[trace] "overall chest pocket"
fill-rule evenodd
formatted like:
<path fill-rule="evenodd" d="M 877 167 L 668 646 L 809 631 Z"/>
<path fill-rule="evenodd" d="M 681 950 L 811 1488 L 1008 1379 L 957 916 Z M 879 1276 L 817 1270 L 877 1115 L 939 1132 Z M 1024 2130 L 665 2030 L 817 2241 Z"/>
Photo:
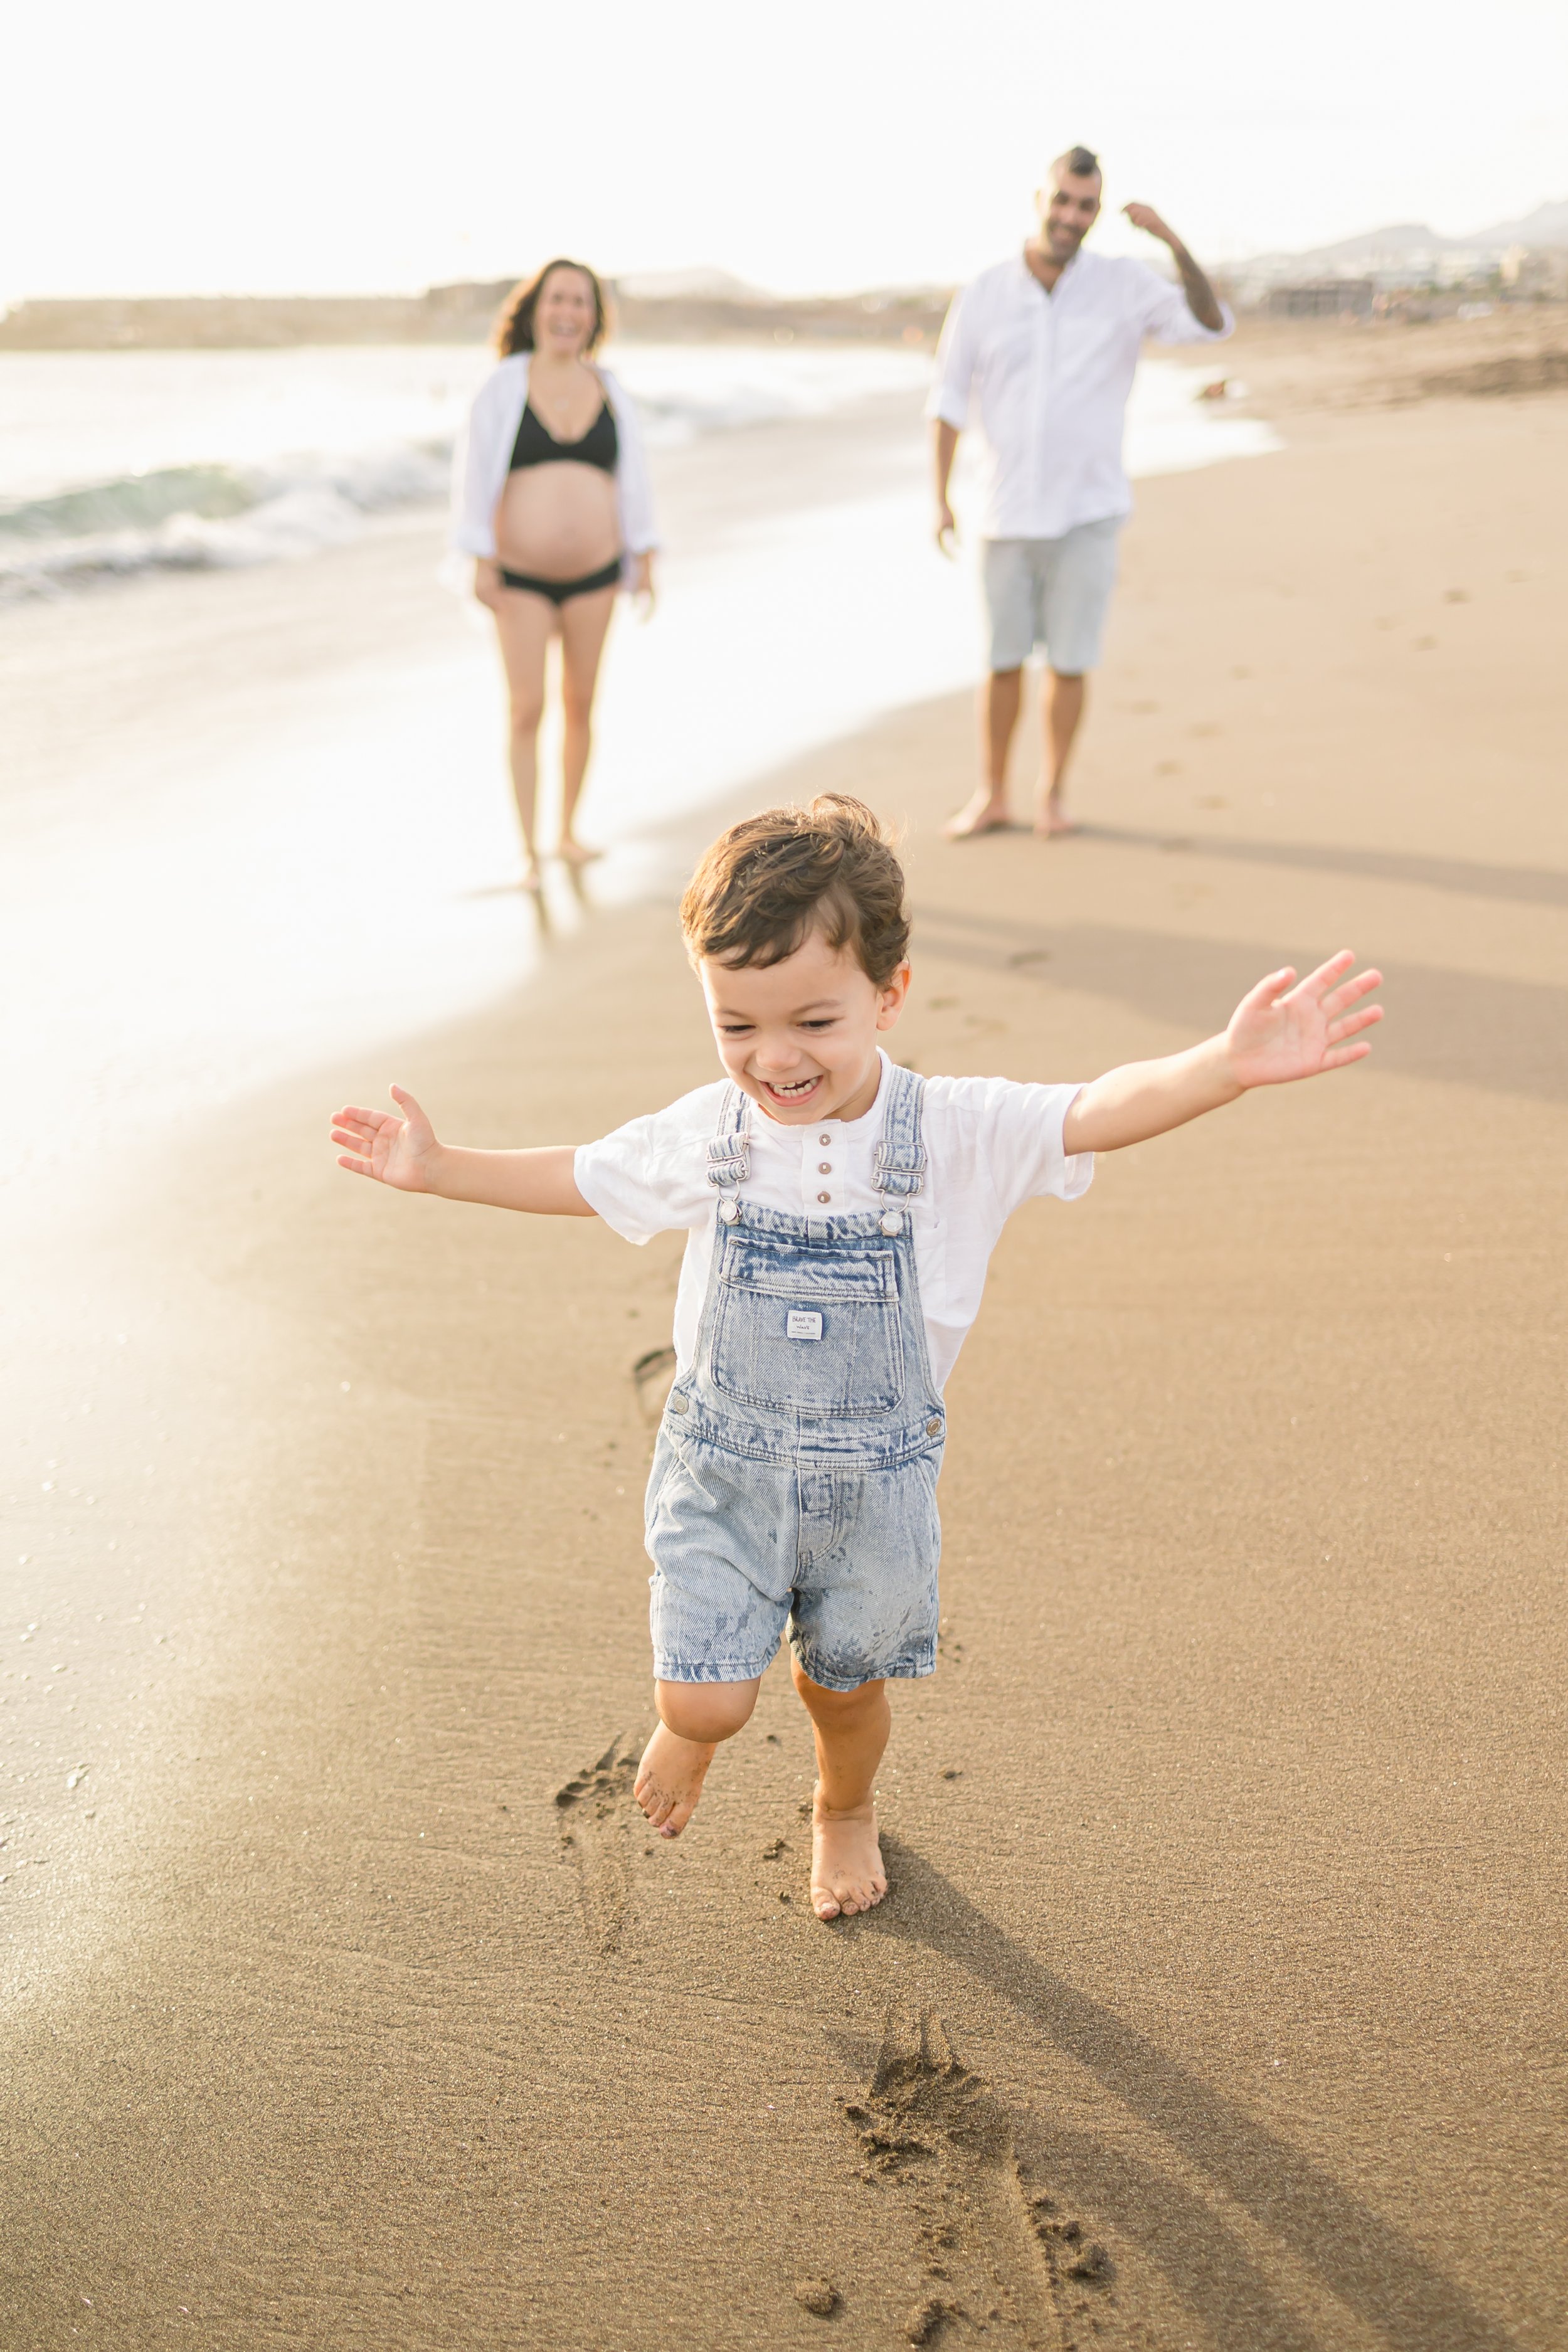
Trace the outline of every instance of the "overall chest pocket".
<path fill-rule="evenodd" d="M 782 1410 L 853 1415 L 892 1411 L 903 1398 L 905 1380 L 895 1253 L 879 1248 L 819 1253 L 732 1232 L 724 1237 L 711 1347 L 711 1376 L 716 1389 L 741 1402 Z"/>

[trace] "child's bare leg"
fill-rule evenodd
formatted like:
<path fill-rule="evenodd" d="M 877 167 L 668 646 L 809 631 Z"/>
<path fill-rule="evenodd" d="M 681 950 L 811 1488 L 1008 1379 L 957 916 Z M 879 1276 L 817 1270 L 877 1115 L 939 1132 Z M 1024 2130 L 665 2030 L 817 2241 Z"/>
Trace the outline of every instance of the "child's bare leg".
<path fill-rule="evenodd" d="M 875 1777 L 890 1732 L 890 1713 L 882 1679 L 869 1681 L 848 1694 L 830 1690 L 813 1682 L 796 1663 L 791 1665 L 796 1690 L 813 1720 L 819 1776 L 815 1798 L 811 1900 L 817 1917 L 826 1920 L 867 1910 L 879 1903 L 887 1890 L 873 1803 Z"/>
<path fill-rule="evenodd" d="M 695 1810 L 716 1746 L 742 1728 L 753 1711 L 760 1681 L 754 1679 L 742 1683 L 694 1683 L 656 1682 L 656 1702 L 660 1720 L 643 1755 L 635 1786 L 636 1798 L 650 1824 L 667 1838 L 678 1837 Z"/>

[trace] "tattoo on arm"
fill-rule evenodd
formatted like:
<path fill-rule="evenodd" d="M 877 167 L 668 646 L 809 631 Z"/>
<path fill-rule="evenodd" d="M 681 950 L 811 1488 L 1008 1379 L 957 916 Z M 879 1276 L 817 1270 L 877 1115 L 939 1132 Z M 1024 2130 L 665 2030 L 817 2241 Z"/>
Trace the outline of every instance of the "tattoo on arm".
<path fill-rule="evenodd" d="M 1210 281 L 1203 269 L 1184 246 L 1175 243 L 1172 248 L 1181 278 L 1189 310 L 1201 324 L 1212 331 L 1218 331 L 1224 325 L 1223 313 Z"/>

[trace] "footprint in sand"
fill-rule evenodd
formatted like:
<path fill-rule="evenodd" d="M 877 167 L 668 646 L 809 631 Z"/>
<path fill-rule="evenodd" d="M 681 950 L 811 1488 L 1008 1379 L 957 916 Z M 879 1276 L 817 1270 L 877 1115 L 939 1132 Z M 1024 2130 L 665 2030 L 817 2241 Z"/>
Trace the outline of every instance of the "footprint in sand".
<path fill-rule="evenodd" d="M 631 1897 L 633 1842 L 643 1822 L 632 1793 L 644 1737 L 628 1732 L 618 1737 L 595 1764 L 568 1781 L 556 1793 L 554 1801 L 562 1818 L 562 1844 L 576 1865 L 583 1919 L 590 1941 L 602 1955 L 613 1952 L 620 1938 Z"/>
<path fill-rule="evenodd" d="M 1129 2341 L 1119 2325 L 1112 2259 L 1053 2199 L 1029 2193 L 1016 2155 L 1010 2117 L 985 2083 L 954 2057 L 939 2018 L 929 2012 L 890 2018 L 869 2091 L 842 2108 L 864 2154 L 864 2176 L 910 2204 L 929 2286 L 904 2323 L 904 2340 L 921 2346 L 978 2344 L 1026 2352 L 1067 2352 L 1090 2338 L 1104 2350 Z"/>
<path fill-rule="evenodd" d="M 676 1370 L 677 1359 L 674 1347 L 666 1346 L 648 1350 L 637 1359 L 631 1368 L 631 1376 L 641 1418 L 648 1428 L 656 1429 L 660 1422 Z"/>

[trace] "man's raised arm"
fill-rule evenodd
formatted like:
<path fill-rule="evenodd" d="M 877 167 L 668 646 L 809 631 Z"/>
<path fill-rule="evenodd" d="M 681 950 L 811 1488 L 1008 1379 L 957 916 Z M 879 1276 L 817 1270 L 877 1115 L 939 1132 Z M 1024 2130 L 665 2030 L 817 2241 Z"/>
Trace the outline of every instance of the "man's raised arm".
<path fill-rule="evenodd" d="M 1216 335 L 1226 331 L 1226 317 L 1209 278 L 1182 241 L 1152 206 L 1131 202 L 1122 207 L 1123 214 L 1134 226 L 1156 237 L 1171 250 L 1180 276 L 1188 308 L 1200 325 Z"/>

